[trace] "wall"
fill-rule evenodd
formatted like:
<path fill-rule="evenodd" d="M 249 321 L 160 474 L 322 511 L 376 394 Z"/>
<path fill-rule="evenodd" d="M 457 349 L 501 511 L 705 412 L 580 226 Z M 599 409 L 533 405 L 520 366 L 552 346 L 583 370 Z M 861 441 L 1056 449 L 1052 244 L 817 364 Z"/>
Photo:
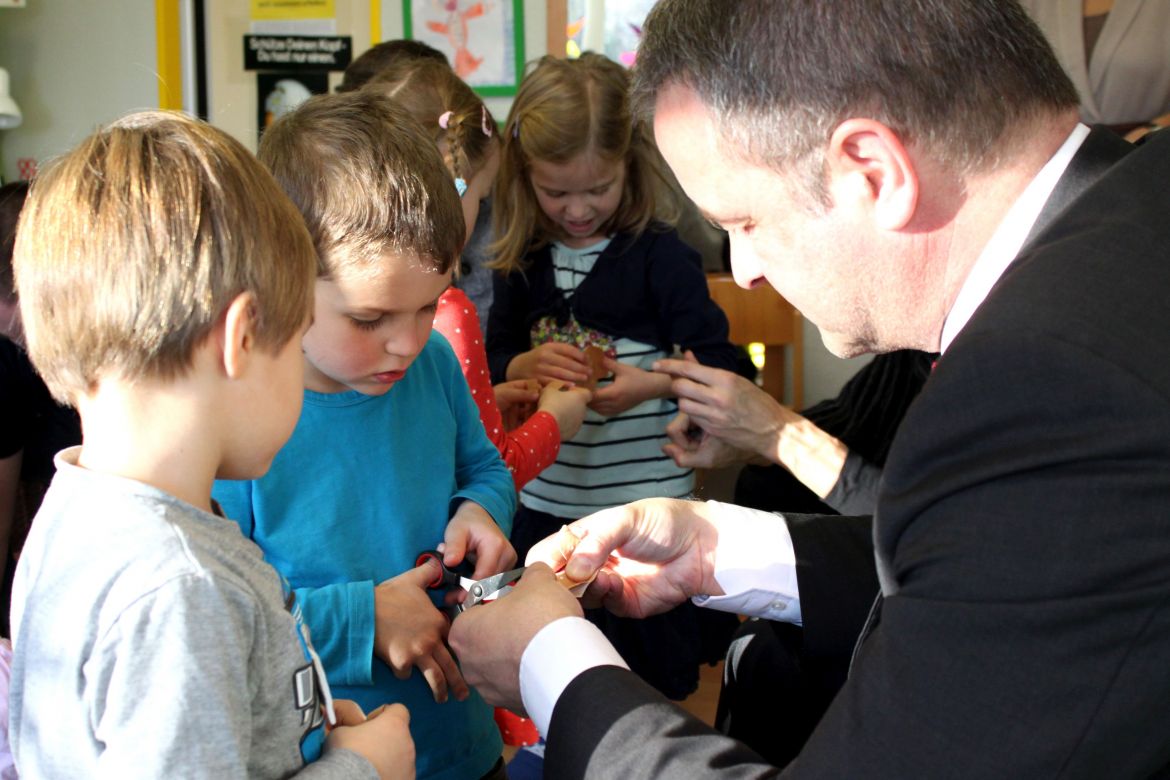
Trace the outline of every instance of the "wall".
<path fill-rule="evenodd" d="M 524 0 L 525 49 L 525 61 L 532 61 L 547 53 L 546 31 L 547 17 L 546 0 Z M 383 41 L 402 37 L 404 31 L 402 10 L 400 0 L 382 0 L 381 30 Z M 502 123 L 506 117 L 511 104 L 511 98 L 489 97 L 485 102 L 495 118 Z"/>
<path fill-rule="evenodd" d="M 152 0 L 104 0 L 97 2 L 70 0 L 28 0 L 25 8 L 0 8 L 0 66 L 9 70 L 12 94 L 25 117 L 20 128 L 0 132 L 0 173 L 6 181 L 17 178 L 17 161 L 21 158 L 46 159 L 67 150 L 98 126 L 133 109 L 158 106 L 154 4 Z"/>
<path fill-rule="evenodd" d="M 245 0 L 204 0 L 207 43 L 209 121 L 230 133 L 254 151 L 258 140 L 257 115 L 257 79 L 255 71 L 245 71 L 243 61 L 243 36 L 250 32 L 250 3 Z M 355 56 L 366 50 L 371 43 L 370 0 L 335 0 L 336 34 L 351 36 Z M 330 73 L 330 89 L 340 82 L 341 72 Z"/>
<path fill-rule="evenodd" d="M 0 172 L 6 180 L 16 178 L 18 158 L 31 157 L 42 161 L 71 147 L 95 127 L 131 110 L 158 106 L 154 0 L 28 0 L 26 9 L 0 9 L 0 65 L 10 71 L 12 92 L 24 112 L 24 123 L 17 129 L 0 132 Z M 256 74 L 242 70 L 242 35 L 248 30 L 248 0 L 207 0 L 211 120 L 254 149 L 256 144 Z M 825 351 L 816 328 L 805 322 L 805 403 L 811 404 L 836 394 L 843 383 L 864 364 L 866 357 L 843 362 Z M 372 23 L 369 0 L 336 0 L 338 34 L 353 35 L 355 56 L 370 45 Z M 525 0 L 525 55 L 530 61 L 546 53 L 547 0 Z M 376 22 L 381 28 L 381 40 L 402 37 L 403 25 L 400 0 L 374 0 L 382 5 Z M 502 121 L 511 102 L 506 98 L 489 98 L 489 107 Z"/>
<path fill-rule="evenodd" d="M 824 346 L 818 330 L 806 319 L 804 323 L 804 401 L 806 408 L 822 400 L 835 397 L 843 385 L 867 363 L 871 360 L 872 356 L 865 356 L 844 360 L 832 355 Z"/>
<path fill-rule="evenodd" d="M 209 71 L 209 112 L 211 121 L 234 135 L 250 148 L 255 149 L 257 136 L 256 105 L 256 73 L 243 70 L 242 36 L 249 31 L 249 5 L 242 0 L 206 0 L 206 15 Z M 337 35 L 352 35 L 355 58 L 372 44 L 371 30 L 373 12 L 380 29 L 380 40 L 401 38 L 404 31 L 401 0 L 373 0 L 375 9 L 372 13 L 370 0 L 336 0 Z M 534 59 L 544 54 L 546 49 L 546 0 L 524 0 L 525 59 Z M 510 105 L 510 98 L 487 98 L 488 108 L 502 121 Z M 331 88 L 340 81 L 340 72 L 329 75 Z"/>

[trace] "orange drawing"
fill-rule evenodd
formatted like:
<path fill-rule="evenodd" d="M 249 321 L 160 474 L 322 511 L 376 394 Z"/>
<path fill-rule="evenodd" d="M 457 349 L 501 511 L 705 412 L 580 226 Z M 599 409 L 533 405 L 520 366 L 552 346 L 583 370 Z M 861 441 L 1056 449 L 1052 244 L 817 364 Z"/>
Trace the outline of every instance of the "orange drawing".
<path fill-rule="evenodd" d="M 427 21 L 425 26 L 432 31 L 445 36 L 454 52 L 454 70 L 461 78 L 465 79 L 476 70 L 483 61 L 482 57 L 475 57 L 468 47 L 468 20 L 480 17 L 492 9 L 492 5 L 479 2 L 475 2 L 462 9 L 459 0 L 434 0 L 435 7 L 445 15 L 445 21 Z"/>

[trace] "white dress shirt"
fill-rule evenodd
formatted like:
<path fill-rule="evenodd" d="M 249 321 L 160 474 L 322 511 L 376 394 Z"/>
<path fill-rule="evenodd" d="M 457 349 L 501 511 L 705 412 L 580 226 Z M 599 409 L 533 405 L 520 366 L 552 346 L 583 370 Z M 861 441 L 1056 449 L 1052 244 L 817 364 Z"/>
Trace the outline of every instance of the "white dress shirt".
<path fill-rule="evenodd" d="M 719 530 L 719 543 L 716 553 L 714 577 L 726 594 L 720 597 L 700 596 L 692 600 L 697 605 L 799 625 L 802 621 L 793 546 L 787 525 L 779 514 L 710 501 Z M 525 708 L 541 733 L 546 735 L 556 701 L 571 681 L 587 669 L 604 665 L 627 666 L 599 629 L 583 618 L 563 618 L 550 624 L 537 633 L 523 654 L 520 667 L 520 689 Z M 1079 123 L 1053 157 L 1049 160 L 1008 211 L 976 261 L 943 325 L 940 352 L 945 350 L 969 320 L 1017 254 L 1055 186 L 1090 130 Z"/>

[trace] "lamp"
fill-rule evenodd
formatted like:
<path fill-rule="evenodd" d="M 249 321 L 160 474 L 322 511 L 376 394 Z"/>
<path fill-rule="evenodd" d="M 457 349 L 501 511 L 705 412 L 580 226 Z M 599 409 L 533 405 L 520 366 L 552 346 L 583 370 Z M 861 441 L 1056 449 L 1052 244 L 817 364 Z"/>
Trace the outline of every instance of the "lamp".
<path fill-rule="evenodd" d="M 20 107 L 8 92 L 8 71 L 0 67 L 0 130 L 9 130 L 20 126 L 21 118 Z"/>
<path fill-rule="evenodd" d="M 18 127 L 22 122 L 22 113 L 19 107 L 9 94 L 9 76 L 6 69 L 0 66 L 0 131 Z M 0 184 L 4 183 L 4 169 L 2 155 L 0 155 Z"/>
<path fill-rule="evenodd" d="M 22 121 L 22 114 L 20 108 L 9 94 L 9 76 L 7 70 L 0 66 L 0 129 L 11 129 L 19 126 Z"/>

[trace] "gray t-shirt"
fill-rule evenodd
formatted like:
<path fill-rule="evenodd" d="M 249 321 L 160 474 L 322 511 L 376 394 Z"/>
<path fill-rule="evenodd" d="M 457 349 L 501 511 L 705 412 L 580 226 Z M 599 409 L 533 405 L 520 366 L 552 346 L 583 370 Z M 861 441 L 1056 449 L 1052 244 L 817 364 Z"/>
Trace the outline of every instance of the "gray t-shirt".
<path fill-rule="evenodd" d="M 78 447 L 57 455 L 57 473 L 34 522 L 17 569 L 12 608 L 14 643 L 10 706 L 10 740 L 21 776 L 43 778 L 188 778 L 377 777 L 372 765 L 354 752 L 334 749 L 303 769 L 302 744 L 310 757 L 322 739 L 320 703 L 325 694 L 315 673 L 288 588 L 234 522 L 200 510 L 146 484 L 77 467 Z"/>

